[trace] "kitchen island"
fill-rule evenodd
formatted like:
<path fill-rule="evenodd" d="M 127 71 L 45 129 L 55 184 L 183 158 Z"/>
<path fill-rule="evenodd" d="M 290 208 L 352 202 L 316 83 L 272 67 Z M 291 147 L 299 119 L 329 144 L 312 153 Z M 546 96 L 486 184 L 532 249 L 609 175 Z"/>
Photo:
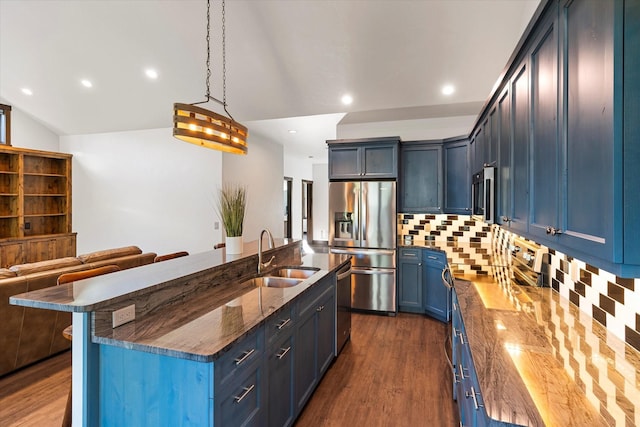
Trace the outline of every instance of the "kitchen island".
<path fill-rule="evenodd" d="M 11 304 L 73 312 L 73 375 L 74 401 L 73 420 L 75 425 L 131 425 L 150 422 L 154 425 L 218 425 L 239 422 L 260 423 L 273 415 L 275 422 L 289 425 L 302 407 L 333 359 L 335 346 L 335 271 L 348 262 L 349 257 L 323 254 L 302 256 L 300 241 L 280 240 L 275 248 L 265 251 L 266 260 L 273 256 L 278 267 L 291 266 L 317 269 L 316 273 L 294 286 L 286 288 L 259 287 L 240 284 L 257 275 L 257 243 L 246 244 L 243 255 L 231 256 L 220 250 L 203 253 L 12 297 Z M 112 312 L 135 304 L 135 321 L 112 329 Z M 281 408 L 288 400 L 290 407 L 267 414 L 267 407 Z M 268 403 L 270 393 L 278 398 L 278 406 Z M 287 362 L 284 368 L 278 367 L 273 360 Z M 269 375 L 276 375 L 280 381 L 269 381 Z"/>

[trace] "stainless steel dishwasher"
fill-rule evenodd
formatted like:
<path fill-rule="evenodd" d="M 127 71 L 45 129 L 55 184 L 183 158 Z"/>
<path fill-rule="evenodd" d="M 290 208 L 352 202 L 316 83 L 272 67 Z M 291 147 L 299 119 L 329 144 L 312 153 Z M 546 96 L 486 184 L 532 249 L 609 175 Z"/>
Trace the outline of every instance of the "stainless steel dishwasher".
<path fill-rule="evenodd" d="M 335 354 L 338 355 L 350 337 L 351 327 L 351 263 L 349 262 L 337 272 L 337 278 L 336 301 L 337 306 L 336 315 L 336 337 Z"/>

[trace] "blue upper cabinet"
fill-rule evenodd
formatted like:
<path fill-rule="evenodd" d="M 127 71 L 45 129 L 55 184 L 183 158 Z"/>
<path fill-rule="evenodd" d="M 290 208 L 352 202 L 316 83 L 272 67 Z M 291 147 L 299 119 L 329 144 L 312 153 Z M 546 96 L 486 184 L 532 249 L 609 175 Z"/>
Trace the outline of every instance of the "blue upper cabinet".
<path fill-rule="evenodd" d="M 455 214 L 470 214 L 471 209 L 470 190 L 469 143 L 466 138 L 443 143 L 444 153 L 444 212 Z"/>
<path fill-rule="evenodd" d="M 528 232 L 529 208 L 529 79 L 527 62 L 523 60 L 511 81 L 511 112 L 513 137 L 512 142 L 512 155 L 511 170 L 513 178 L 512 183 L 512 198 L 510 227 L 515 231 L 523 233 Z"/>
<path fill-rule="evenodd" d="M 493 150 L 497 146 L 498 222 L 520 234 L 623 277 L 638 277 L 640 273 L 640 247 L 635 240 L 640 233 L 640 198 L 637 194 L 640 187 L 640 98 L 640 2 L 627 0 L 596 1 L 576 0 L 548 0 L 541 3 L 529 28 L 518 44 L 501 82 L 481 113 L 472 134 L 474 142 L 471 146 L 472 167 L 478 168 L 478 157 L 491 161 L 494 157 Z"/>
<path fill-rule="evenodd" d="M 622 135 L 614 131 L 615 99 L 622 100 L 622 87 L 617 95 L 615 84 L 620 82 L 615 73 L 622 73 L 621 67 L 614 67 L 614 50 L 621 50 L 614 43 L 615 26 L 622 28 L 623 22 L 614 23 L 614 14 L 617 2 L 596 2 L 574 1 L 565 3 L 561 9 L 561 23 L 566 36 L 562 41 L 561 51 L 564 67 L 561 71 L 563 90 L 561 95 L 565 126 L 564 130 L 565 160 L 566 175 L 563 183 L 566 188 L 565 210 L 561 228 L 562 234 L 558 239 L 559 243 L 615 262 L 623 259 L 614 252 L 614 228 L 616 224 L 614 198 L 620 197 L 619 202 L 624 203 L 615 186 L 615 174 L 622 178 L 622 168 L 616 171 L 614 156 L 617 147 L 623 147 Z"/>
<path fill-rule="evenodd" d="M 500 95 L 497 101 L 498 119 L 498 126 L 497 124 L 499 139 L 497 149 L 497 165 L 496 190 L 497 200 L 496 207 L 497 211 L 496 218 L 497 223 L 508 225 L 510 222 L 512 213 L 511 194 L 512 185 L 511 166 L 511 123 L 510 96 L 509 87 L 507 86 Z"/>
<path fill-rule="evenodd" d="M 548 238 L 552 229 L 559 229 L 559 194 L 561 190 L 561 177 L 559 169 L 559 157 L 561 153 L 558 137 L 558 120 L 557 59 L 558 47 L 556 21 L 554 16 L 550 16 L 547 22 L 543 24 L 539 37 L 534 41 L 530 56 L 531 74 L 531 150 L 532 180 L 530 184 L 531 194 L 530 233 L 538 238 Z"/>
<path fill-rule="evenodd" d="M 399 137 L 389 138 L 349 139 L 327 141 L 329 152 L 328 160 L 329 164 L 329 180 L 394 179 L 398 177 L 398 149 Z"/>
<path fill-rule="evenodd" d="M 443 205 L 442 141 L 435 142 L 403 142 L 401 146 L 400 204 L 399 211 L 407 213 L 441 213 Z"/>

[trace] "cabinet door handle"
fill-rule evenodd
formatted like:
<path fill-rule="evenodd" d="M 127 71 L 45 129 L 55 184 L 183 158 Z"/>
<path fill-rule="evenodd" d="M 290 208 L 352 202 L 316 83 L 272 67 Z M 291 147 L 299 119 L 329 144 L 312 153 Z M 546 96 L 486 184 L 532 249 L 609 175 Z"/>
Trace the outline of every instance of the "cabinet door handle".
<path fill-rule="evenodd" d="M 280 360 L 291 350 L 291 346 L 290 346 L 286 348 L 287 349 L 281 348 L 282 353 L 276 354 L 276 357 Z"/>
<path fill-rule="evenodd" d="M 282 322 L 277 325 L 277 329 L 280 330 L 285 326 L 290 323 L 291 319 L 292 318 L 287 318 L 287 319 L 282 321 Z"/>
<path fill-rule="evenodd" d="M 472 397 L 475 409 L 476 410 L 483 406 L 482 405 L 478 403 L 477 397 L 475 397 L 481 393 L 475 391 L 473 386 L 472 385 L 470 389 L 471 391 L 472 392 L 465 391 L 465 397 L 467 398 Z"/>
<path fill-rule="evenodd" d="M 238 396 L 234 396 L 234 399 L 235 403 L 239 403 L 250 393 L 254 390 L 255 386 L 255 385 L 252 384 L 251 386 L 247 387 L 243 387 L 243 392 L 242 394 Z"/>
<path fill-rule="evenodd" d="M 324 310 L 325 306 L 323 305 L 319 306 L 316 310 L 318 312 L 320 312 Z"/>
<path fill-rule="evenodd" d="M 421 266 L 422 266 L 422 263 L 419 263 L 416 265 Z"/>
<path fill-rule="evenodd" d="M 245 352 L 242 356 L 242 357 L 235 359 L 235 364 L 238 365 L 242 364 L 245 361 L 255 352 L 255 349 L 251 349 L 251 350 Z"/>
<path fill-rule="evenodd" d="M 462 365 L 459 365 L 460 371 L 460 376 L 461 380 L 463 380 L 467 378 L 464 373 L 465 370 L 469 371 L 468 370 L 468 369 L 463 367 Z"/>

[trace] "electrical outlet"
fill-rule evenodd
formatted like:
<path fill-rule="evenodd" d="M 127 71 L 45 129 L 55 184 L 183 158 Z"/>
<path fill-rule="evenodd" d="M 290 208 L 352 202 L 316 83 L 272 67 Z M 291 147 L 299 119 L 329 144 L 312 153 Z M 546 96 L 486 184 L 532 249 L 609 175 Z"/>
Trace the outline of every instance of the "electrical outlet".
<path fill-rule="evenodd" d="M 112 318 L 113 324 L 112 328 L 115 328 L 131 321 L 135 320 L 135 303 L 126 307 L 116 310 L 112 314 Z"/>
<path fill-rule="evenodd" d="M 214 230 L 218 230 L 219 228 L 219 222 L 215 221 L 214 224 Z"/>

